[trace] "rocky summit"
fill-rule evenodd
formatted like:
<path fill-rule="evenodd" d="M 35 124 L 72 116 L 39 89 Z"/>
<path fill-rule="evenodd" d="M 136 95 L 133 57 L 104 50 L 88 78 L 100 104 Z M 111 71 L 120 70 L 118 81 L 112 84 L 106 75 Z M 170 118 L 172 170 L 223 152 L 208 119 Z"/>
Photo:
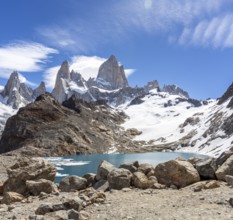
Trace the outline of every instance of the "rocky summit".
<path fill-rule="evenodd" d="M 113 54 L 109 59 L 100 66 L 97 78 L 96 80 L 98 87 L 109 90 L 114 90 L 124 88 L 128 86 L 128 82 L 124 71 L 124 67 L 119 65 L 119 64 L 115 56 Z"/>

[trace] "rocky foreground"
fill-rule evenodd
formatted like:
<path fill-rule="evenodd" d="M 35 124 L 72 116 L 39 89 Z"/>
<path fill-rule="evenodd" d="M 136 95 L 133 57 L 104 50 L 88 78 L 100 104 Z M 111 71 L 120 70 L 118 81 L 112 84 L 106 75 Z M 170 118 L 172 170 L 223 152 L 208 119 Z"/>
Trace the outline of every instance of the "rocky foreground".
<path fill-rule="evenodd" d="M 194 159 L 186 160 L 179 158 L 158 165 L 154 168 L 151 164 L 139 164 L 137 161 L 131 164 L 122 164 L 119 169 L 106 161 L 102 161 L 97 170 L 97 174 L 87 174 L 82 177 L 74 176 L 68 176 L 62 179 L 59 185 L 53 182 L 56 172 L 56 168 L 51 164 L 39 158 L 30 158 L 22 157 L 17 159 L 1 156 L 1 172 L 2 170 L 0 189 L 1 196 L 0 213 L 1 219 L 33 219 L 37 220 L 64 219 L 72 219 L 89 220 L 100 219 L 104 220 L 133 219 L 223 219 L 233 219 L 233 208 L 233 152 L 226 152 L 216 159 Z M 15 160 L 17 162 L 9 168 L 6 166 L 13 164 Z"/>

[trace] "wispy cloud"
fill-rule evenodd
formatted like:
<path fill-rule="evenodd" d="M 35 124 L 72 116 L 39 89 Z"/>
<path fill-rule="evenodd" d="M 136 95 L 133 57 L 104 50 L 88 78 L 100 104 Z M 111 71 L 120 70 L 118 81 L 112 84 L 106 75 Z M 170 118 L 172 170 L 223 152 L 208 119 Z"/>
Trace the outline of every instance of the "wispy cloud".
<path fill-rule="evenodd" d="M 45 62 L 50 58 L 50 54 L 58 53 L 58 51 L 52 48 L 47 47 L 41 44 L 33 42 L 18 42 L 16 43 L 10 44 L 0 47 L 0 77 L 4 78 L 8 78 L 9 76 L 14 70 L 22 72 L 36 72 L 42 70 L 42 67 Z M 21 74 L 21 81 L 25 82 L 29 84 L 33 84 L 28 81 Z"/>
<path fill-rule="evenodd" d="M 211 46 L 216 48 L 220 48 L 233 47 L 233 14 L 228 14 L 224 16 L 215 17 L 209 20 L 204 20 L 200 22 L 195 26 L 190 28 L 185 28 L 179 39 L 179 43 L 183 45 L 187 45 L 191 44 L 201 46 Z"/>
<path fill-rule="evenodd" d="M 87 80 L 91 77 L 94 78 L 97 76 L 100 65 L 107 60 L 106 58 L 102 58 L 97 56 L 75 56 L 71 58 L 70 65 L 70 70 L 73 70 L 80 73 L 85 80 Z M 46 84 L 46 87 L 51 89 L 54 88 L 57 73 L 60 67 L 61 66 L 58 66 L 47 69 L 43 76 L 44 80 Z M 132 74 L 137 70 L 133 69 L 126 69 L 125 72 L 127 77 Z"/>
<path fill-rule="evenodd" d="M 113 3 L 104 5 L 96 9 L 94 17 L 73 18 L 67 18 L 66 23 L 53 25 L 46 27 L 41 27 L 37 29 L 38 33 L 50 42 L 54 46 L 74 51 L 75 52 L 89 52 L 94 50 L 104 44 L 113 43 L 121 41 L 134 36 L 135 31 L 147 32 L 149 34 L 156 34 L 167 33 L 169 42 L 178 33 L 183 35 L 179 38 L 185 38 L 190 28 L 191 28 L 207 19 L 211 19 L 219 16 L 223 13 L 227 12 L 229 4 L 232 4 L 232 0 L 178 0 L 174 1 L 168 0 L 118 0 Z M 199 39 L 197 29 L 197 40 Z M 203 26 L 198 27 L 203 29 Z"/>

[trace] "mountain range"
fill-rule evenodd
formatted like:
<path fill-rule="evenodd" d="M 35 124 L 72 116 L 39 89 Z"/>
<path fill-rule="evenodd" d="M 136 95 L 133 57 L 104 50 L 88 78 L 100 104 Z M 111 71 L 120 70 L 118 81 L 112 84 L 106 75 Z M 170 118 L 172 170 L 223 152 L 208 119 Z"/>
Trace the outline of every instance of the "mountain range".
<path fill-rule="evenodd" d="M 100 66 L 97 77 L 85 80 L 80 73 L 70 70 L 68 62 L 64 61 L 58 71 L 54 88 L 50 94 L 46 93 L 46 88 L 43 82 L 34 90 L 21 83 L 17 72 L 12 73 L 5 87 L 0 93 L 0 130 L 2 134 L 0 142 L 0 153 L 23 149 L 24 153 L 31 152 L 36 155 L 59 155 L 80 153 L 107 152 L 138 152 L 156 150 L 173 150 L 202 153 L 212 156 L 216 156 L 233 147 L 233 83 L 221 98 L 201 101 L 190 98 L 188 93 L 175 85 L 167 85 L 160 87 L 157 80 L 148 83 L 143 87 L 130 87 L 123 67 L 113 55 Z"/>

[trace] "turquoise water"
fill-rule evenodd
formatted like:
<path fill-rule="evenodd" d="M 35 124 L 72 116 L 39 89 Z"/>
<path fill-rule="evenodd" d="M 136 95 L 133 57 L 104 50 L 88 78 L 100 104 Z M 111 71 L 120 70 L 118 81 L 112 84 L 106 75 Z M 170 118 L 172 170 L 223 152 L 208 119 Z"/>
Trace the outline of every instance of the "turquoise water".
<path fill-rule="evenodd" d="M 55 164 L 57 168 L 57 176 L 55 180 L 57 183 L 63 178 L 68 175 L 75 175 L 82 176 L 88 173 L 96 173 L 98 166 L 103 159 L 111 163 L 117 167 L 124 163 L 128 163 L 136 161 L 139 161 L 139 163 L 148 163 L 154 165 L 154 166 L 160 163 L 180 157 L 187 159 L 192 157 L 205 158 L 208 156 L 197 154 L 191 153 L 169 152 L 153 152 L 151 153 L 147 153 L 125 154 L 98 154 L 78 155 L 59 157 L 51 157 L 46 159 Z"/>

